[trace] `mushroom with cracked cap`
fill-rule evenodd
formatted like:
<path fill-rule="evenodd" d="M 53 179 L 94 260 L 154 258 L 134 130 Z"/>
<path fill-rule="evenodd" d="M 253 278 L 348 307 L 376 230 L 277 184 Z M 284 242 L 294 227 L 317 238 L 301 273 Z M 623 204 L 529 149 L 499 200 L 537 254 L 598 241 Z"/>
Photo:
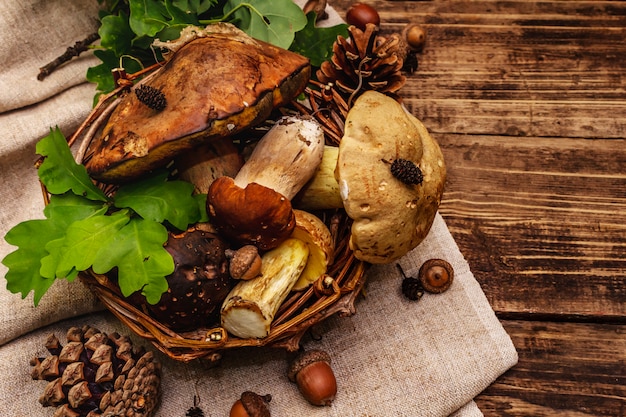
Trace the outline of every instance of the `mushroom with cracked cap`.
<path fill-rule="evenodd" d="M 334 174 L 319 172 L 294 200 L 294 206 L 303 209 L 338 208 L 337 190 L 341 198 L 341 204 L 353 220 L 350 239 L 350 245 L 357 259 L 375 264 L 388 263 L 398 259 L 417 246 L 426 236 L 431 227 L 442 197 L 446 175 L 445 164 L 441 150 L 422 123 L 394 99 L 374 91 L 368 91 L 359 97 L 347 115 L 344 134 L 338 149 L 326 149 L 324 159 L 329 158 L 320 167 L 334 167 Z M 416 172 L 422 178 L 406 178 Z M 333 206 L 323 206 L 326 201 L 335 202 Z M 331 163 L 336 153 L 336 164 Z M 320 176 L 324 176 L 325 180 L 316 180 Z"/>
<path fill-rule="evenodd" d="M 310 76 L 310 64 L 308 59 L 298 54 L 252 38 L 227 22 L 208 26 L 204 29 L 189 27 L 184 29 L 178 42 L 158 44 L 175 51 L 160 68 L 139 82 L 133 89 L 149 88 L 163 96 L 167 105 L 156 108 L 143 101 L 135 94 L 128 94 L 121 98 L 102 130 L 91 142 L 86 152 L 84 164 L 92 177 L 103 182 L 122 182 L 134 179 L 164 165 L 183 152 L 215 139 L 233 135 L 266 120 L 275 108 L 288 103 L 304 90 Z"/>

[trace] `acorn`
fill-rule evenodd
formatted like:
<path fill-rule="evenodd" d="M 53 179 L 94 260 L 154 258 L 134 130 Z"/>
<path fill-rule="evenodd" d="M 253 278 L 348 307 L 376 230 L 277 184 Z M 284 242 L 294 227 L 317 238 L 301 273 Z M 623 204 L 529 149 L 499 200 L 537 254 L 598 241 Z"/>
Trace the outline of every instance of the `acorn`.
<path fill-rule="evenodd" d="M 241 394 L 240 398 L 233 405 L 230 411 L 229 417 L 270 417 L 269 405 L 268 405 L 271 400 L 271 395 L 269 394 L 262 396 L 251 391 L 246 391 Z"/>
<path fill-rule="evenodd" d="M 428 259 L 420 268 L 418 276 L 424 289 L 425 290 L 431 293 L 441 293 L 447 290 L 452 285 L 454 277 L 454 271 L 451 265 L 447 261 L 440 259 Z"/>
<path fill-rule="evenodd" d="M 418 52 L 422 51 L 425 45 L 426 41 L 426 33 L 425 29 L 421 26 L 417 24 L 409 24 L 405 26 L 402 32 L 403 37 L 406 43 L 412 51 Z"/>
<path fill-rule="evenodd" d="M 376 9 L 369 5 L 365 3 L 359 2 L 352 4 L 346 13 L 346 21 L 349 25 L 353 25 L 362 30 L 365 30 L 367 24 L 371 23 L 377 26 L 380 26 L 380 17 Z"/>
<path fill-rule="evenodd" d="M 337 382 L 333 371 L 330 365 L 331 359 L 329 354 L 321 350 L 312 350 L 301 353 L 290 365 L 288 371 L 288 376 L 289 380 L 296 383 L 300 392 L 307 401 L 313 405 L 320 406 L 330 406 L 337 393 Z"/>

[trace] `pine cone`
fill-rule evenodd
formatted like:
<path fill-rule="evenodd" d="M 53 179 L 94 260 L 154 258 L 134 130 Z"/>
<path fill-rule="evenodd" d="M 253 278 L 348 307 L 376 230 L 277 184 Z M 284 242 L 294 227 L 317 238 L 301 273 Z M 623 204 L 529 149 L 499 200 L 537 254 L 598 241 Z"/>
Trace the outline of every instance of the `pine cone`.
<path fill-rule="evenodd" d="M 39 401 L 45 407 L 52 406 L 57 408 L 53 417 L 66 417 L 125 416 L 148 417 L 152 416 L 157 406 L 160 394 L 160 365 L 154 358 L 153 353 L 133 349 L 130 340 L 115 333 L 108 336 L 94 328 L 86 326 L 81 329 L 72 326 L 67 333 L 67 343 L 64 347 L 53 333 L 49 336 L 45 345 L 51 356 L 44 358 L 34 358 L 31 362 L 32 368 L 31 373 L 32 379 L 49 381 Z"/>
<path fill-rule="evenodd" d="M 354 26 L 349 27 L 349 39 L 339 36 L 333 46 L 333 55 L 330 61 L 324 61 L 317 72 L 318 80 L 323 83 L 333 83 L 339 91 L 348 97 L 357 91 L 355 96 L 366 90 L 374 90 L 384 93 L 392 93 L 398 90 L 404 85 L 406 79 L 402 72 L 404 52 L 399 34 L 392 34 L 387 37 L 378 36 L 379 27 L 368 23 L 364 32 Z"/>

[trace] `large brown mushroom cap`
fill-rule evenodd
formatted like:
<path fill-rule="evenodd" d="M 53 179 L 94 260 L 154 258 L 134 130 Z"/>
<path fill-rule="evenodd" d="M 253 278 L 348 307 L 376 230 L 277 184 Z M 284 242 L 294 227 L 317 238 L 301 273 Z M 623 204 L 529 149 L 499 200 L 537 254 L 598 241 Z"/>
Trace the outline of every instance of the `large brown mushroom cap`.
<path fill-rule="evenodd" d="M 242 245 L 251 244 L 262 250 L 268 250 L 274 248 L 291 235 L 296 223 L 290 200 L 272 189 L 256 183 L 250 183 L 244 188 L 237 186 L 232 178 L 226 177 L 220 177 L 211 184 L 207 198 L 207 210 L 209 217 L 214 225 L 223 236 Z"/>
<path fill-rule="evenodd" d="M 85 164 L 91 176 L 105 182 L 119 182 L 132 179 L 168 162 L 176 155 L 214 138 L 232 135 L 265 120 L 274 108 L 290 101 L 303 90 L 310 76 L 310 65 L 308 59 L 300 55 L 252 38 L 240 31 L 230 28 L 225 33 L 215 32 L 192 40 L 176 51 L 163 67 L 142 83 L 161 92 L 167 104 L 163 110 L 153 109 L 139 100 L 136 94 L 127 94 L 112 114 L 100 135 L 93 140 L 86 153 Z"/>
<path fill-rule="evenodd" d="M 350 244 L 357 258 L 370 263 L 389 263 L 399 258 L 418 245 L 426 236 L 431 227 L 442 196 L 446 175 L 444 160 L 439 147 L 419 120 L 406 111 L 396 100 L 377 92 L 369 91 L 358 98 L 347 116 L 344 136 L 340 144 L 336 173 L 345 209 L 349 216 L 354 220 L 351 233 Z M 398 158 L 411 161 L 420 168 L 424 178 L 421 184 L 406 184 L 391 174 L 391 163 Z"/>

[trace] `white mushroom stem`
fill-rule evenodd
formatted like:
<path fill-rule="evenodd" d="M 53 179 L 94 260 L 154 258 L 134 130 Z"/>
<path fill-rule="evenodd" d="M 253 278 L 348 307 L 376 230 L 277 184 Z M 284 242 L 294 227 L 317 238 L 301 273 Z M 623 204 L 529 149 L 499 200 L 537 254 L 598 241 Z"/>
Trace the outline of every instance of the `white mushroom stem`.
<path fill-rule="evenodd" d="M 324 136 L 322 128 L 315 119 L 304 116 L 287 116 L 280 119 L 261 139 L 256 146 L 251 155 L 234 179 L 236 185 L 242 188 L 253 182 L 274 190 L 291 200 L 314 174 L 322 159 L 324 151 Z"/>
<path fill-rule="evenodd" d="M 221 324 L 230 334 L 242 338 L 264 338 L 269 334 L 271 324 L 278 309 L 289 293 L 305 267 L 309 254 L 308 245 L 299 239 L 290 238 L 274 249 L 262 255 L 262 267 L 261 276 L 250 280 L 238 283 L 231 291 L 224 301 L 221 311 Z"/>

